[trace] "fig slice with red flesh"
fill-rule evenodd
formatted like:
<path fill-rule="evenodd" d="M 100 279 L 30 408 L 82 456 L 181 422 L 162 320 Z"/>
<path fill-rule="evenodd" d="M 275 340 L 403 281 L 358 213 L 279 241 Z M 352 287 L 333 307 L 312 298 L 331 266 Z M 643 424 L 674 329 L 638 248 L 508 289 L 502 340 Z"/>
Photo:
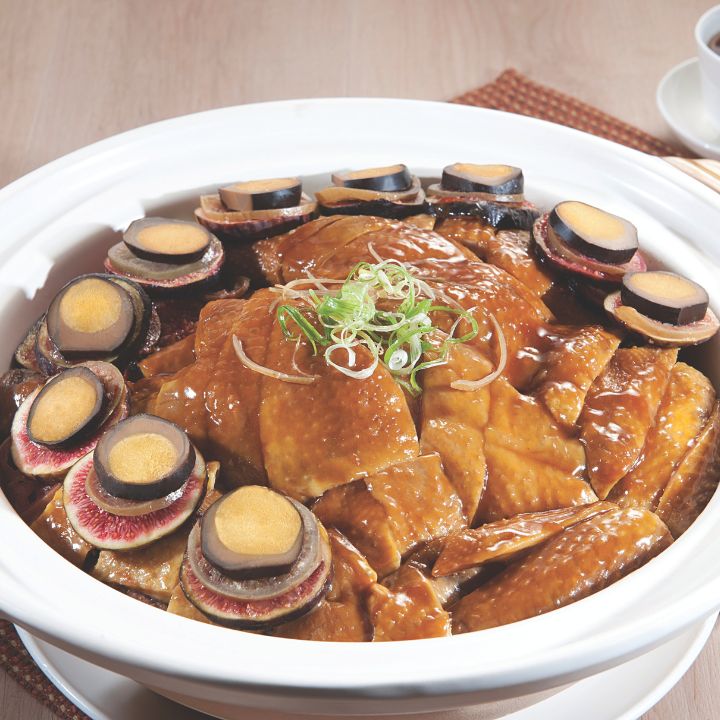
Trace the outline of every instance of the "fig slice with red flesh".
<path fill-rule="evenodd" d="M 586 278 L 595 281 L 619 284 L 625 273 L 635 271 L 645 271 L 647 267 L 646 261 L 638 250 L 628 262 L 616 265 L 601 262 L 575 251 L 562 243 L 555 234 L 550 232 L 549 223 L 549 215 L 545 214 L 536 220 L 533 227 L 533 238 L 542 258 L 561 271 Z"/>
<path fill-rule="evenodd" d="M 27 422 L 27 432 L 31 442 L 48 447 L 62 447 L 70 444 L 89 429 L 96 427 L 100 418 L 105 394 L 102 382 L 88 367 L 75 367 L 58 374 L 43 386 L 30 409 Z"/>
<path fill-rule="evenodd" d="M 720 325 L 716 316 L 708 307 L 708 295 L 702 287 L 687 278 L 666 271 L 651 271 L 642 273 L 630 273 L 624 277 L 621 290 L 607 296 L 604 303 L 605 310 L 621 324 L 644 336 L 656 344 L 671 346 L 696 345 L 709 339 L 717 332 Z"/>
<path fill-rule="evenodd" d="M 548 224 L 562 243 L 576 251 L 599 262 L 617 265 L 629 262 L 638 249 L 637 229 L 629 221 L 595 207 L 579 201 L 564 201 L 556 205 L 549 215 Z"/>
<path fill-rule="evenodd" d="M 445 191 L 464 193 L 481 193 L 493 196 L 513 196 L 522 198 L 524 187 L 524 180 L 522 170 L 517 167 L 499 164 L 489 164 L 455 163 L 444 168 L 439 189 Z"/>
<path fill-rule="evenodd" d="M 413 181 L 413 177 L 405 164 L 396 164 L 391 166 L 368 168 L 360 170 L 332 173 L 332 181 L 334 185 L 342 187 L 383 192 L 401 192 L 410 189 Z"/>
<path fill-rule="evenodd" d="M 244 579 L 272 577 L 289 572 L 300 552 L 304 535 L 302 519 L 297 509 L 288 498 L 264 486 L 251 485 L 242 487 L 226 495 L 209 509 L 201 521 L 201 538 L 203 555 L 225 575 L 234 579 Z"/>
<path fill-rule="evenodd" d="M 305 551 L 304 547 L 290 573 L 278 577 L 243 581 L 225 580 L 226 592 L 220 592 L 206 584 L 196 572 L 198 555 L 202 555 L 200 545 L 200 524 L 196 524 L 190 534 L 187 551 L 180 573 L 181 586 L 186 596 L 205 616 L 220 624 L 238 629 L 263 630 L 300 617 L 313 608 L 328 593 L 331 576 L 331 551 L 326 532 L 313 517 L 309 510 L 297 503 L 298 509 L 303 515 L 303 524 L 307 523 L 305 513 L 310 516 L 309 522 L 316 522 L 317 541 L 315 545 L 314 562 L 303 567 L 309 567 L 309 573 L 299 571 Z"/>
<path fill-rule="evenodd" d="M 88 475 L 93 468 L 93 453 L 91 452 L 79 460 L 68 473 L 64 482 L 63 498 L 66 514 L 73 528 L 85 541 L 98 548 L 112 550 L 121 550 L 145 546 L 171 533 L 190 518 L 200 505 L 206 490 L 207 480 L 206 466 L 202 455 L 195 451 L 195 463 L 179 498 L 166 507 L 138 516 L 123 516 L 107 512 L 95 504 L 86 491 Z"/>
<path fill-rule="evenodd" d="M 28 420 L 34 403 L 43 388 L 38 388 L 21 404 L 14 417 L 11 430 L 11 449 L 13 462 L 21 472 L 28 475 L 44 477 L 53 477 L 61 475 L 82 457 L 94 448 L 105 431 L 126 417 L 128 412 L 128 392 L 122 375 L 113 365 L 99 361 L 91 361 L 82 366 L 92 371 L 103 384 L 104 396 L 99 416 L 95 422 L 94 429 L 88 429 L 87 434 L 81 433 L 69 447 L 47 447 L 32 441 L 28 433 Z"/>
<path fill-rule="evenodd" d="M 48 334 L 57 349 L 65 356 L 106 356 L 116 351 L 125 344 L 132 332 L 135 321 L 133 303 L 127 292 L 117 284 L 98 276 L 82 276 L 69 282 L 56 296 L 49 307 L 46 320 Z"/>
<path fill-rule="evenodd" d="M 299 206 L 302 193 L 302 183 L 298 177 L 291 178 L 273 178 L 234 183 L 219 189 L 218 194 L 226 208 L 232 211 L 244 212 L 256 210 L 271 210 Z"/>
<path fill-rule="evenodd" d="M 221 243 L 215 236 L 211 236 L 206 250 L 200 259 L 190 262 L 181 264 L 144 259 L 138 256 L 123 242 L 118 243 L 110 248 L 104 264 L 107 271 L 123 278 L 127 278 L 150 290 L 161 292 L 194 289 L 211 282 L 217 278 L 226 257 Z"/>
<path fill-rule="evenodd" d="M 145 501 L 161 498 L 180 489 L 186 482 L 195 464 L 195 451 L 185 432 L 172 422 L 147 414 L 139 414 L 131 417 L 115 426 L 103 435 L 96 447 L 94 457 L 94 468 L 101 486 L 108 494 L 124 500 Z"/>
<path fill-rule="evenodd" d="M 196 529 L 190 535 L 188 541 L 187 559 L 194 575 L 204 587 L 218 594 L 248 601 L 259 601 L 269 599 L 287 592 L 299 584 L 303 583 L 313 574 L 322 558 L 324 537 L 320 522 L 311 511 L 297 501 L 289 499 L 300 515 L 302 522 L 302 543 L 298 556 L 288 572 L 279 574 L 273 577 L 236 579 L 229 576 L 206 557 L 203 551 L 201 522 L 197 524 Z"/>
<path fill-rule="evenodd" d="M 163 263 L 178 264 L 185 264 L 199 261 L 208 249 L 212 236 L 207 230 L 192 222 L 154 217 L 138 219 L 130 224 L 123 235 L 123 241 L 132 253 L 142 259 Z"/>

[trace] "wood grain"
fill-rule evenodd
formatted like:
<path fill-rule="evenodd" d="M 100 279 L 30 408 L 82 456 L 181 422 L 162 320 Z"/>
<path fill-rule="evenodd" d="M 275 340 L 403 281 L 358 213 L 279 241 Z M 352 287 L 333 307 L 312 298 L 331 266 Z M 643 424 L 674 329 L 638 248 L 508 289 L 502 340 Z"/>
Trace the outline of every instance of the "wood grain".
<path fill-rule="evenodd" d="M 670 138 L 653 100 L 658 81 L 671 66 L 694 54 L 692 29 L 698 16 L 713 3 L 709 0 L 644 0 L 595 2 L 591 0 L 486 0 L 475 2 L 456 0 L 305 0 L 211 0 L 0 0 L 0 186 L 73 149 L 124 130 L 173 116 L 226 105 L 296 97 L 366 95 L 444 100 L 490 80 L 507 67 L 514 67 L 539 81 L 571 94 L 663 138 Z M 701 658 L 676 688 L 645 716 L 645 720 L 709 720 L 720 717 L 720 631 L 717 627 Z M 54 716 L 0 673 L 0 718 L 50 720 Z"/>

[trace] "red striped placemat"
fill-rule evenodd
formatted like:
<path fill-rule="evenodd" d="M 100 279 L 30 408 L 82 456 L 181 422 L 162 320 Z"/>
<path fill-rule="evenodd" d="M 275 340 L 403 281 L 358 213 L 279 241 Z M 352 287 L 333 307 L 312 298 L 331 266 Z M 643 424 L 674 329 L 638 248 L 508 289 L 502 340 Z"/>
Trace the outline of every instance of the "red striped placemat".
<path fill-rule="evenodd" d="M 686 151 L 660 140 L 581 101 L 530 80 L 515 70 L 508 69 L 492 82 L 455 98 L 450 102 L 491 108 L 536 117 L 591 133 L 654 155 L 673 156 L 687 156 Z M 89 720 L 87 716 L 62 695 L 43 674 L 24 647 L 13 626 L 9 622 L 0 621 L 0 668 L 63 720 Z"/>

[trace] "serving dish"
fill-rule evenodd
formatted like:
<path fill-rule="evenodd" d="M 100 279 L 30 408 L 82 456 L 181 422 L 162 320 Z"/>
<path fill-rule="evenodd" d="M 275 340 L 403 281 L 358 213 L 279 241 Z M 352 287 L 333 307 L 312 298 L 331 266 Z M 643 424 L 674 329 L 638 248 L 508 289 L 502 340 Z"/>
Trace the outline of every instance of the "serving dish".
<path fill-rule="evenodd" d="M 471 706 L 439 713 L 436 720 L 476 720 L 479 715 L 490 720 L 544 720 L 549 717 L 571 717 L 581 713 L 589 720 L 635 720 L 652 707 L 678 682 L 698 656 L 714 626 L 717 617 L 713 616 L 665 644 L 639 657 L 570 685 L 524 708 L 519 701 L 501 701 L 490 706 Z M 136 720 L 203 720 L 207 715 L 184 708 L 155 694 L 131 680 L 84 661 L 40 640 L 21 629 L 20 637 L 37 664 L 59 689 L 81 709 L 96 720 L 124 720 L 131 715 Z M 232 720 L 303 720 L 313 715 L 279 713 L 274 711 L 260 712 L 256 709 L 237 709 Z M 405 716 L 420 720 L 420 715 Z"/>
<path fill-rule="evenodd" d="M 0 192 L 0 215 L 16 246 L 2 255 L 0 314 L 6 336 L 18 338 L 65 280 L 98 267 L 107 249 L 108 230 L 122 228 L 142 214 L 189 218 L 200 190 L 237 178 L 239 166 L 247 176 L 301 174 L 307 179 L 332 167 L 382 165 L 402 156 L 418 175 L 430 176 L 451 159 L 509 162 L 524 167 L 530 199 L 546 207 L 569 195 L 633 219 L 648 252 L 660 263 L 679 270 L 709 288 L 714 308 L 718 250 L 712 244 L 712 227 L 719 217 L 713 194 L 658 160 L 563 128 L 504 114 L 429 103 L 348 100 L 344 101 L 303 101 L 228 109 L 159 124 L 95 145 L 32 174 Z M 713 532 L 717 525 L 717 496 L 683 538 L 655 561 L 598 595 L 549 615 L 480 634 L 379 646 L 310 645 L 304 642 L 242 635 L 237 638 L 218 628 L 192 627 L 181 619 L 162 616 L 99 585 L 48 552 L 3 503 L 0 539 L 24 550 L 0 560 L 5 588 L 2 608 L 7 615 L 45 639 L 196 706 L 208 699 L 234 704 L 323 712 L 392 712 L 449 707 L 552 687 L 610 666 L 663 641 L 720 605 L 720 573 L 713 571 Z M 717 339 L 701 354 L 699 365 L 717 385 Z M 52 605 L 45 600 L 47 586 L 55 588 Z M 22 297 L 42 287 L 31 303 Z M 238 668 L 237 657 L 253 658 Z"/>

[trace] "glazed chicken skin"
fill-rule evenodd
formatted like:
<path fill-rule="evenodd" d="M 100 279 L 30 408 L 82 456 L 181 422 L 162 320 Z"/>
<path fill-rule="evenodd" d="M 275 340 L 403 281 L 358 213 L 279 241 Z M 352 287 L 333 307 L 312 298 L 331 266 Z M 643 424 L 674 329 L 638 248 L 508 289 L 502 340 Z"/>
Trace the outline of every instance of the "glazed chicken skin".
<path fill-rule="evenodd" d="M 263 486 L 310 509 L 325 531 L 333 562 L 326 589 L 303 614 L 259 631 L 285 638 L 357 642 L 441 637 L 520 621 L 589 596 L 648 562 L 690 526 L 717 487 L 720 461 L 720 411 L 710 380 L 677 357 L 677 349 L 640 344 L 579 300 L 556 271 L 538 260 L 527 230 L 496 231 L 471 218 L 445 218 L 436 232 L 409 223 L 370 216 L 325 216 L 248 248 L 267 283 L 245 299 L 215 299 L 204 305 L 192 333 L 137 363 L 143 378 L 131 384 L 131 414 L 146 412 L 177 424 L 213 467 L 207 493 L 193 520 L 145 549 L 100 551 L 75 534 L 64 512 L 59 479 L 46 479 L 19 497 L 36 532 L 68 559 L 119 590 L 141 594 L 178 615 L 211 623 L 178 582 L 192 523 L 201 522 L 212 502 L 244 486 Z M 335 290 L 361 262 L 373 266 L 393 259 L 433 294 L 432 341 L 423 345 L 417 392 L 382 363 L 361 380 L 328 364 L 322 349 L 280 321 L 279 306 L 305 310 L 296 289 Z M 432 364 L 438 345 L 474 326 L 464 342 L 449 343 L 442 363 Z M 373 354 L 361 345 L 354 347 L 354 370 L 371 367 Z M 18 482 L 3 472 L 3 489 Z"/>

